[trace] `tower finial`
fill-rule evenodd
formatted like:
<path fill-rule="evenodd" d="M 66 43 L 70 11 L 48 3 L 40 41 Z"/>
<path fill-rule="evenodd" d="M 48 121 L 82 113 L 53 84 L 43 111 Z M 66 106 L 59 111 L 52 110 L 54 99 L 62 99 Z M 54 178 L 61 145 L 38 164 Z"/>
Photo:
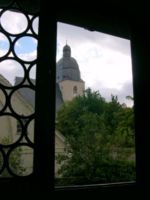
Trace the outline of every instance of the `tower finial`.
<path fill-rule="evenodd" d="M 67 41 L 66 39 L 66 44 L 63 48 L 63 57 L 71 57 L 71 50 L 70 46 L 67 45 Z"/>

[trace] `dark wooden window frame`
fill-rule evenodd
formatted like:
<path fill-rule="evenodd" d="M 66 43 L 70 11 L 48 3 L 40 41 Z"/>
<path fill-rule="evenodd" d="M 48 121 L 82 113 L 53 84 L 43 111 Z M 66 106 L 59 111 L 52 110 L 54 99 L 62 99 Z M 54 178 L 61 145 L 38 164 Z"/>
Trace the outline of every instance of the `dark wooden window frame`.
<path fill-rule="evenodd" d="M 89 11 L 83 12 L 83 9 L 76 9 L 72 10 L 70 5 L 70 11 L 64 4 L 59 13 L 56 6 L 56 13 L 52 14 L 46 10 L 46 4 L 41 2 L 41 7 L 39 27 L 39 40 L 38 53 L 37 76 L 36 89 L 37 87 L 35 107 L 35 140 L 34 163 L 34 173 L 32 177 L 28 177 L 5 179 L 0 179 L 0 186 L 1 190 L 6 192 L 10 190 L 14 192 L 19 190 L 23 192 L 34 192 L 37 194 L 44 191 L 49 192 L 55 191 L 57 193 L 65 193 L 68 191 L 94 191 L 105 192 L 107 193 L 117 191 L 115 192 L 121 191 L 125 194 L 128 192 L 135 192 L 143 190 L 146 191 L 147 186 L 149 186 L 150 170 L 150 166 L 149 161 L 147 161 L 149 149 L 149 142 L 148 138 L 149 122 L 147 116 L 150 110 L 148 106 L 145 108 L 145 102 L 148 98 L 148 94 L 144 91 L 149 91 L 150 79 L 149 80 L 150 69 L 148 68 L 149 62 L 149 51 L 148 47 L 150 46 L 149 29 L 145 32 L 140 30 L 145 30 L 145 26 L 148 22 L 145 17 L 142 19 L 138 17 L 138 12 L 133 13 L 135 17 L 132 16 L 132 8 L 128 3 L 123 9 L 120 5 L 118 12 L 118 7 L 111 5 L 109 11 L 111 12 L 104 12 L 103 8 L 93 14 Z M 122 183 L 108 184 L 68 187 L 54 188 L 54 169 L 55 119 L 55 87 L 56 43 L 57 23 L 58 21 L 80 26 L 90 30 L 94 30 L 103 32 L 126 38 L 131 40 L 132 61 L 133 67 L 133 81 L 135 104 L 135 120 L 136 142 L 136 160 L 137 178 L 136 183 Z M 94 7 L 90 9 L 96 9 L 96 6 Z M 53 11 L 53 6 L 50 10 Z M 129 10 L 127 9 L 129 5 Z"/>

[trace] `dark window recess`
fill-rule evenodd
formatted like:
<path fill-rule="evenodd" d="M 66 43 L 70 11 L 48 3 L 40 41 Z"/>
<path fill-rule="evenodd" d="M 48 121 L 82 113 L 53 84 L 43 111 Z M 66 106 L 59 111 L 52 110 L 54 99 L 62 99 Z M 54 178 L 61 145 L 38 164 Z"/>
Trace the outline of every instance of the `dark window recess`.
<path fill-rule="evenodd" d="M 77 95 L 78 89 L 77 91 L 77 86 L 74 86 L 73 89 L 73 94 L 76 95 Z"/>

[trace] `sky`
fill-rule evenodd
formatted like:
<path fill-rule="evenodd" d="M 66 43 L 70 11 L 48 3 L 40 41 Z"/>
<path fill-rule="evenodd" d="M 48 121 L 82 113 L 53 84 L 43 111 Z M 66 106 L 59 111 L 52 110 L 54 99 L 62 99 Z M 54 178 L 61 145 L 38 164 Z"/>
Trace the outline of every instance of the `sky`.
<path fill-rule="evenodd" d="M 62 23 L 57 23 L 57 55 L 56 62 L 62 57 L 62 52 L 63 46 L 67 43 L 71 48 L 71 54 L 73 58 L 75 58 L 78 63 L 80 70 L 81 74 L 81 78 L 85 81 L 85 86 L 86 88 L 90 87 L 92 90 L 99 91 L 104 98 L 109 101 L 111 97 L 111 94 L 118 96 L 118 100 L 122 103 L 126 103 L 128 106 L 132 106 L 132 102 L 124 97 L 129 95 L 133 96 L 132 83 L 132 67 L 131 62 L 130 41 L 125 39 L 94 31 L 89 31 L 83 28 Z M 27 19 L 23 14 L 10 11 L 6 11 L 1 17 L 0 22 L 2 27 L 6 29 L 9 32 L 18 34 L 25 30 L 27 26 Z M 36 59 L 36 55 L 37 42 L 35 38 L 31 37 L 24 37 L 18 40 L 15 44 L 15 48 L 14 49 L 18 56 L 24 60 L 29 61 Z M 20 64 L 13 60 L 8 60 L 0 63 L 0 73 L 6 77 L 13 85 L 16 76 L 23 76 L 24 72 Z M 9 48 L 9 43 L 6 37 L 0 32 L 0 57 L 6 54 Z M 33 22 L 33 28 L 37 34 L 38 26 L 38 19 L 36 18 Z M 31 78 L 35 78 L 35 65 L 33 70 L 32 69 L 30 74 Z M 16 37 L 11 37 L 12 42 Z M 12 57 L 11 53 L 8 57 Z M 27 32 L 31 34 L 31 31 Z"/>
<path fill-rule="evenodd" d="M 17 34 L 21 33 L 26 30 L 27 26 L 27 22 L 28 22 L 26 18 L 23 14 L 10 11 L 5 11 L 2 15 L 0 19 L 1 26 L 9 33 L 13 34 Z M 29 36 L 25 36 L 17 40 L 14 46 L 14 50 L 18 57 L 26 61 L 33 61 L 36 59 L 37 55 L 37 40 L 33 37 Z M 9 60 L 2 61 L 0 64 L 0 72 L 13 86 L 15 81 L 15 77 L 18 76 L 23 77 L 24 75 L 24 71 L 21 65 L 16 61 L 12 59 L 7 59 Z M 0 33 L 0 57 L 4 56 L 8 51 L 9 49 L 9 42 L 6 36 L 2 33 Z M 35 78 L 36 68 L 34 65 L 29 72 L 30 78 Z M 35 18 L 35 19 L 32 26 L 35 32 L 36 33 L 37 33 L 38 27 L 38 18 Z M 15 37 L 11 36 L 10 40 L 14 41 Z M 9 56 L 11 58 L 13 58 L 12 52 Z M 27 33 L 29 34 L 31 33 L 30 29 Z M 29 16 L 30 20 L 33 16 Z M 27 69 L 28 68 L 28 64 L 26 64 Z"/>
<path fill-rule="evenodd" d="M 117 95 L 118 99 L 121 103 L 126 103 L 127 106 L 132 106 L 133 102 L 131 100 L 127 100 L 126 96 L 133 96 L 132 73 L 132 64 L 131 57 L 130 40 L 125 39 L 117 37 L 99 32 L 94 31 L 90 31 L 83 28 L 67 24 L 61 23 L 57 23 L 57 62 L 62 56 L 62 50 L 64 45 L 68 44 L 71 48 L 71 56 L 77 60 L 80 70 L 81 74 L 81 78 L 85 81 L 85 88 L 91 87 L 90 88 L 95 91 L 99 91 L 102 96 L 108 101 L 111 99 L 111 95 Z"/>

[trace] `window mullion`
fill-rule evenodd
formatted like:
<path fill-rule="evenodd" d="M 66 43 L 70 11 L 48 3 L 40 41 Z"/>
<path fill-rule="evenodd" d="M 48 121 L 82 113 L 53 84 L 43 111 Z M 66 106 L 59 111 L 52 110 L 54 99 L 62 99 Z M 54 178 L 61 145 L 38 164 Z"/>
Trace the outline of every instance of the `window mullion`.
<path fill-rule="evenodd" d="M 36 83 L 37 88 L 36 95 L 36 104 L 35 113 L 36 117 L 35 124 L 35 137 L 34 170 L 35 177 L 43 180 L 45 187 L 49 184 L 49 188 L 53 188 L 54 172 L 54 144 L 55 122 L 55 63 L 56 41 L 56 22 L 54 17 L 49 17 L 46 12 L 46 16 L 43 11 L 41 12 L 40 16 L 39 25 L 39 39 L 38 54 L 37 73 L 37 77 Z M 48 24 L 44 23 L 48 20 Z"/>

